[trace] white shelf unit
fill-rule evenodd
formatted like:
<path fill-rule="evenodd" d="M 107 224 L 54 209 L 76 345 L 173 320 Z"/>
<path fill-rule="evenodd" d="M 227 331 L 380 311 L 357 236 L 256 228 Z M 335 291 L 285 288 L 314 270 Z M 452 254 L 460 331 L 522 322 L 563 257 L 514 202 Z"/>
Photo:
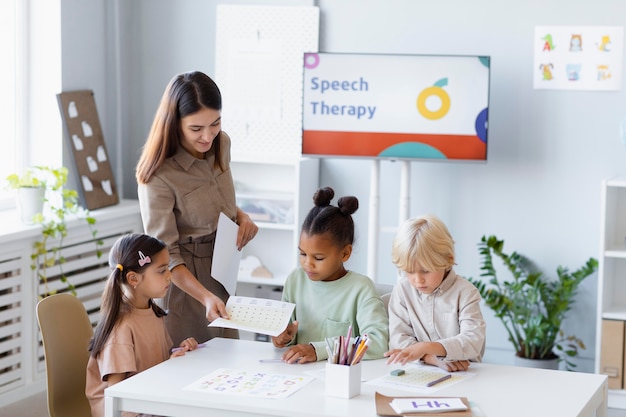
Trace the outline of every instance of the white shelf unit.
<path fill-rule="evenodd" d="M 268 162 L 246 161 L 231 161 L 231 169 L 235 183 L 238 206 L 248 212 L 256 212 L 256 223 L 259 228 L 257 236 L 243 249 L 242 260 L 249 256 L 256 256 L 272 274 L 272 279 L 239 274 L 237 294 L 254 297 L 253 291 L 259 285 L 282 287 L 288 274 L 298 265 L 298 246 L 301 223 L 313 204 L 313 195 L 319 185 L 319 158 L 297 158 L 291 160 Z"/>
<path fill-rule="evenodd" d="M 626 258 L 626 176 L 620 176 L 604 180 L 602 186 L 600 259 L 599 257 L 597 310 L 596 353 L 595 368 L 597 373 L 601 373 L 602 349 L 602 320 L 615 320 L 626 321 Z M 626 409 L 626 389 L 609 389 L 609 407 Z"/>

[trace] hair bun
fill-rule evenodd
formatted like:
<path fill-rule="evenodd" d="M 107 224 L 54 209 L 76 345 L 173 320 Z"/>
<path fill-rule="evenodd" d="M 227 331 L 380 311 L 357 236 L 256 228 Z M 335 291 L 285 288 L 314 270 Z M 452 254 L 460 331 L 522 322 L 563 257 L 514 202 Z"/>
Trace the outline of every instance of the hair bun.
<path fill-rule="evenodd" d="M 356 212 L 359 206 L 358 199 L 354 196 L 344 196 L 339 199 L 337 205 L 341 212 L 346 215 L 351 215 Z"/>
<path fill-rule="evenodd" d="M 315 206 L 320 207 L 329 206 L 331 201 L 334 196 L 334 190 L 329 187 L 319 188 L 314 194 L 313 199 Z"/>

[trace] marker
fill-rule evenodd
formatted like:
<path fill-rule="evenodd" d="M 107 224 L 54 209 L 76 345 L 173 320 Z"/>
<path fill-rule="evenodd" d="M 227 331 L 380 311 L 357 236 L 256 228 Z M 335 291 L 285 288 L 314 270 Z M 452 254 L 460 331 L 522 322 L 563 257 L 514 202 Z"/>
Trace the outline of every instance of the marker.
<path fill-rule="evenodd" d="M 259 362 L 262 363 L 280 363 L 285 362 L 283 359 L 279 358 L 274 358 L 270 359 L 260 359 Z M 303 357 L 298 357 L 300 358 L 297 358 L 296 362 L 299 362 L 302 358 Z"/>
<path fill-rule="evenodd" d="M 447 374 L 442 377 L 437 379 L 433 381 L 428 382 L 426 385 L 426 387 L 431 387 L 439 383 L 451 378 L 452 375 L 451 374 Z"/>
<path fill-rule="evenodd" d="M 279 358 L 275 358 L 277 359 L 260 359 L 259 362 L 262 363 L 274 363 L 283 362 L 283 360 Z"/>

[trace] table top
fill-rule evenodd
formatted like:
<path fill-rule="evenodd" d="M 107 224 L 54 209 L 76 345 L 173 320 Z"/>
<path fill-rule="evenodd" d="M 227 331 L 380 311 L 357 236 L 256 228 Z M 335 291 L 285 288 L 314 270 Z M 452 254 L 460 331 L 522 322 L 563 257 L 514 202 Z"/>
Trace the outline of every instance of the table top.
<path fill-rule="evenodd" d="M 297 365 L 281 363 L 260 363 L 261 359 L 278 358 L 283 351 L 266 342 L 215 338 L 208 342 L 206 346 L 183 356 L 168 360 L 106 389 L 107 416 L 119 415 L 117 407 L 123 410 L 173 416 L 241 415 L 318 417 L 323 416 L 376 416 L 375 392 L 390 396 L 422 396 L 426 394 L 361 383 L 361 395 L 348 399 L 325 396 L 325 380 L 320 377 L 285 399 L 267 399 L 184 390 L 183 388 L 220 368 L 294 375 L 315 375 L 323 370 L 326 362 Z M 481 363 L 472 363 L 468 372 L 476 375 L 441 389 L 427 396 L 444 396 L 465 397 L 480 408 L 486 417 L 547 416 L 593 416 L 597 408 L 599 417 L 606 414 L 607 379 L 605 375 L 539 369 Z M 399 365 L 387 365 L 384 360 L 362 361 L 362 381 L 368 381 L 388 374 Z"/>

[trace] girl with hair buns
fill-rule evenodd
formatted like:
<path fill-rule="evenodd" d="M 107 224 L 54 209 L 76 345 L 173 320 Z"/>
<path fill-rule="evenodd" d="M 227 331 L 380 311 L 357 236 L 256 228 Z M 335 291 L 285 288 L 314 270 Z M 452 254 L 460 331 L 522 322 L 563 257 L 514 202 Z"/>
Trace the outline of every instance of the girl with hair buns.
<path fill-rule="evenodd" d="M 290 346 L 282 355 L 282 360 L 288 363 L 302 363 L 319 361 L 327 359 L 326 338 L 336 338 L 350 334 L 355 337 L 367 335 L 369 345 L 363 359 L 380 359 L 388 348 L 388 317 L 382 300 L 375 288 L 373 281 L 365 276 L 345 269 L 344 264 L 351 256 L 354 240 L 354 223 L 351 215 L 358 209 L 358 199 L 353 196 L 340 197 L 336 206 L 329 204 L 334 196 L 334 190 L 328 186 L 317 190 L 313 197 L 314 205 L 303 222 L 299 244 L 300 267 L 295 269 L 287 278 L 283 291 L 282 300 L 296 304 L 290 324 L 280 335 L 272 338 L 273 345 L 280 348 Z"/>
<path fill-rule="evenodd" d="M 90 354 L 86 375 L 86 395 L 90 403 L 93 417 L 100 417 L 104 415 L 104 389 L 169 358 L 173 345 L 164 323 L 165 312 L 152 299 L 163 297 L 169 288 L 172 274 L 169 269 L 169 255 L 164 242 L 144 234 L 131 234 L 120 237 L 110 250 L 109 261 L 112 271 L 105 285 L 101 300 L 100 318 L 89 346 Z M 196 349 L 198 345 L 195 339 L 187 338 L 181 342 L 171 357 L 183 355 L 185 351 Z"/>

